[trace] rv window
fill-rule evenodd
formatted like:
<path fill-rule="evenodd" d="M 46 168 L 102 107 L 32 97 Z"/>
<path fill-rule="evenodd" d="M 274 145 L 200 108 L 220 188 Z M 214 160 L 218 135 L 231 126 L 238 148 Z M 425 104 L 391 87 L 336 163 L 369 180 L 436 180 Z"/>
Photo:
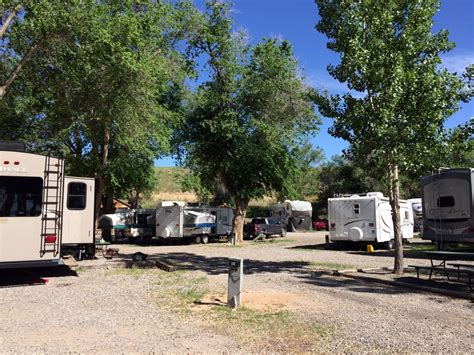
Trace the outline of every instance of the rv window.
<path fill-rule="evenodd" d="M 354 204 L 354 213 L 355 215 L 359 215 L 360 213 L 360 205 L 358 204 Z"/>
<path fill-rule="evenodd" d="M 408 220 L 409 218 L 409 212 L 407 211 L 404 212 L 405 218 L 405 220 Z"/>
<path fill-rule="evenodd" d="M 68 189 L 67 208 L 70 210 L 81 210 L 85 209 L 86 205 L 87 185 L 84 183 L 80 183 L 72 182 L 68 184 Z"/>
<path fill-rule="evenodd" d="M 452 207 L 455 205 L 455 201 L 453 196 L 441 196 L 438 198 L 437 205 L 439 207 Z"/>
<path fill-rule="evenodd" d="M 0 179 L 0 217 L 29 217 L 41 215 L 42 195 L 43 179 L 38 177 L 8 177 L 2 176 Z"/>

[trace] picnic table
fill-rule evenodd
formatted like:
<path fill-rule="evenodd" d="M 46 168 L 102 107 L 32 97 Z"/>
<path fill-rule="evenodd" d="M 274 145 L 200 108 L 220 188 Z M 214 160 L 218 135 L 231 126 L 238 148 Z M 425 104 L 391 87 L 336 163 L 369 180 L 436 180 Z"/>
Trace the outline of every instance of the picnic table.
<path fill-rule="evenodd" d="M 449 274 L 456 274 L 459 281 L 461 274 L 465 274 L 467 277 L 470 289 L 472 290 L 472 284 L 471 280 L 474 274 L 474 264 L 458 263 L 460 262 L 474 261 L 474 252 L 437 251 L 422 251 L 423 254 L 427 255 L 430 259 L 431 266 L 409 265 L 409 267 L 415 268 L 419 279 L 419 270 L 429 270 L 429 279 L 431 280 L 433 272 L 438 272 L 446 275 L 446 276 L 449 281 Z M 458 261 L 455 263 L 449 263 L 449 261 Z M 448 266 L 446 265 L 453 266 L 453 268 L 446 267 Z"/>

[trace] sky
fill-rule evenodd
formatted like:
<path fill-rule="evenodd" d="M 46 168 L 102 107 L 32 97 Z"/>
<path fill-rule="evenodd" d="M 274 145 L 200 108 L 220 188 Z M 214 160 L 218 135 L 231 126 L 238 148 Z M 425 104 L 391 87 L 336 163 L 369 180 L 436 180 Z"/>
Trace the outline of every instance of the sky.
<path fill-rule="evenodd" d="M 345 86 L 329 76 L 326 69 L 329 64 L 338 64 L 339 55 L 326 49 L 327 38 L 323 35 L 316 31 L 314 27 L 319 18 L 317 8 L 313 0 L 234 0 L 233 14 L 236 28 L 245 30 L 248 34 L 252 44 L 258 43 L 262 38 L 277 37 L 289 40 L 293 45 L 293 49 L 306 80 L 310 85 L 318 89 L 325 89 L 334 94 L 347 91 Z M 456 47 L 450 52 L 442 56 L 443 66 L 452 71 L 461 74 L 468 64 L 474 64 L 474 0 L 441 0 L 441 10 L 435 15 L 433 31 L 444 29 L 449 31 L 449 40 L 456 43 Z M 327 160 L 340 152 L 348 145 L 344 140 L 331 137 L 327 131 L 332 124 L 331 120 L 323 117 L 319 133 L 311 141 L 313 145 L 321 147 Z M 447 127 L 451 128 L 467 121 L 474 116 L 474 99 L 470 103 L 461 105 L 461 109 L 447 120 Z M 156 166 L 174 166 L 175 163 L 171 156 L 155 161 Z M 203 8 L 204 0 L 193 1 L 199 8 Z"/>

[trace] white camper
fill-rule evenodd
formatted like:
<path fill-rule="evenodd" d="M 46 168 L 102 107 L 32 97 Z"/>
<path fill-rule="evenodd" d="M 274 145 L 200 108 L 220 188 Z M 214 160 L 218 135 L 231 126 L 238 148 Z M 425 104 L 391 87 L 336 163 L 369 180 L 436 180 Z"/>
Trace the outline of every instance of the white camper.
<path fill-rule="evenodd" d="M 414 221 L 414 232 L 421 232 L 423 228 L 423 218 L 422 199 L 420 198 L 413 198 L 407 200 L 410 205 L 411 205 L 413 213 Z"/>
<path fill-rule="evenodd" d="M 9 142 L 0 142 L 0 268 L 30 267 L 37 266 L 51 266 L 60 264 L 61 249 L 63 240 L 69 244 L 82 245 L 82 227 L 87 228 L 86 224 L 81 226 L 83 219 L 68 208 L 68 201 L 73 205 L 84 199 L 89 203 L 87 197 L 73 189 L 65 191 L 64 163 L 62 159 L 37 154 L 25 153 L 23 145 Z M 84 238 L 84 244 L 93 243 L 93 230 L 85 230 L 87 242 Z M 93 203 L 85 207 L 90 213 L 90 221 L 93 222 Z M 81 236 L 78 240 L 75 227 Z M 67 210 L 64 214 L 64 203 Z M 73 178 L 69 182 L 78 181 Z"/>
<path fill-rule="evenodd" d="M 312 215 L 312 206 L 310 202 L 304 201 L 296 201 L 285 200 L 284 202 L 275 204 L 270 207 L 270 216 L 285 226 L 288 231 L 305 231 L 311 229 Z"/>
<path fill-rule="evenodd" d="M 229 207 L 226 206 L 222 207 L 189 207 L 190 210 L 201 212 L 208 213 L 215 216 L 215 225 L 211 228 L 210 237 L 229 237 L 232 232 L 232 225 L 234 216 L 233 209 Z"/>
<path fill-rule="evenodd" d="M 344 241 L 385 243 L 386 247 L 390 249 L 394 247 L 394 232 L 389 199 L 379 192 L 370 192 L 366 194 L 359 194 L 343 196 L 328 199 L 329 241 L 334 242 Z M 404 200 L 400 200 L 401 230 L 403 239 L 409 239 L 413 237 L 413 214 L 411 206 Z"/>
<path fill-rule="evenodd" d="M 423 226 L 422 239 L 430 240 L 440 245 L 444 243 L 455 242 L 470 243 L 474 243 L 474 168 L 461 168 L 457 169 L 442 169 L 431 175 L 421 178 L 424 222 Z"/>
<path fill-rule="evenodd" d="M 169 238 L 183 238 L 192 240 L 196 243 L 207 243 L 213 227 L 215 227 L 216 216 L 208 212 L 199 211 L 188 208 L 182 203 L 175 202 L 169 203 L 163 203 L 156 209 L 156 220 L 155 218 L 156 229 L 155 236 L 158 238 L 168 239 Z"/>
<path fill-rule="evenodd" d="M 0 142 L 0 268 L 8 268 L 42 266 L 52 266 L 61 264 L 60 260 L 63 243 L 69 248 L 77 247 L 82 252 L 94 253 L 94 230 L 93 226 L 94 216 L 94 184 L 90 179 L 78 178 L 64 178 L 64 160 L 43 155 L 24 152 L 24 145 L 10 142 Z"/>

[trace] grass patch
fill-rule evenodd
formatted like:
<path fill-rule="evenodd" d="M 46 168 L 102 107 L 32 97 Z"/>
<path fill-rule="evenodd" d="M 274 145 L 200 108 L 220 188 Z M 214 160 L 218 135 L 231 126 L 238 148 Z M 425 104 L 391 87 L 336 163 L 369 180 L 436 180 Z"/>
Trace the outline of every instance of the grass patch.
<path fill-rule="evenodd" d="M 132 268 L 117 268 L 109 270 L 107 274 L 110 275 L 116 275 L 129 276 L 133 277 L 137 279 L 148 273 L 155 271 L 157 271 L 156 269 L 144 268 L 134 267 L 130 267 Z"/>
<path fill-rule="evenodd" d="M 313 269 L 332 270 L 342 270 L 353 269 L 357 268 L 353 265 L 340 263 L 319 262 L 318 262 L 310 262 L 309 268 Z"/>
<path fill-rule="evenodd" d="M 294 313 L 287 311 L 257 311 L 246 307 L 242 307 L 237 310 L 231 310 L 225 307 L 213 307 L 212 314 L 213 319 L 216 325 L 219 329 L 223 329 L 226 335 L 233 336 L 240 345 L 249 347 L 258 352 L 297 352 L 316 351 L 320 345 L 320 341 L 333 330 L 329 327 L 325 327 L 312 323 L 303 321 Z"/>
<path fill-rule="evenodd" d="M 296 314 L 289 311 L 257 311 L 243 306 L 237 310 L 232 310 L 221 304 L 213 304 L 199 305 L 205 295 L 210 293 L 225 294 L 224 290 L 212 290 L 206 276 L 198 276 L 191 272 L 184 271 L 177 273 L 160 273 L 156 283 L 155 299 L 159 306 L 172 312 L 183 318 L 183 320 L 191 319 L 202 323 L 204 327 L 209 328 L 214 332 L 232 337 L 242 347 L 249 348 L 253 351 L 290 352 L 316 351 L 320 345 L 322 338 L 334 330 L 330 327 L 324 327 L 311 322 L 304 321 Z"/>

